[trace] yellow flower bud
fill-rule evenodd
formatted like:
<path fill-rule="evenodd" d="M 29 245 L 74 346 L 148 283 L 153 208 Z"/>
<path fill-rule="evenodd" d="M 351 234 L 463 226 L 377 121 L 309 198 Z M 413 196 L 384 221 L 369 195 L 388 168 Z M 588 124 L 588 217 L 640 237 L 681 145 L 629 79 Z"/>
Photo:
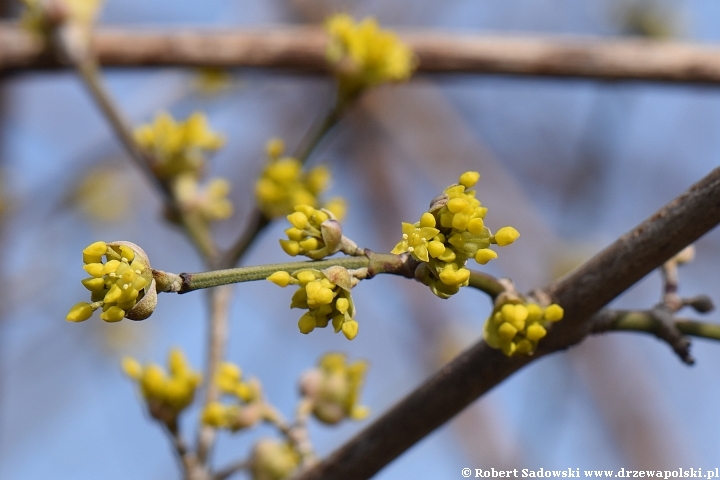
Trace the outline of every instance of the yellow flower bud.
<path fill-rule="evenodd" d="M 301 284 L 301 285 L 305 285 L 317 279 L 319 277 L 315 273 L 309 270 L 304 270 L 296 273 L 296 277 Z"/>
<path fill-rule="evenodd" d="M 564 315 L 564 311 L 562 307 L 556 304 L 552 304 L 546 308 L 544 314 L 545 319 L 552 322 L 558 321 L 562 319 Z"/>
<path fill-rule="evenodd" d="M 546 329 L 542 326 L 536 323 L 528 326 L 526 332 L 526 338 L 531 341 L 536 342 L 544 337 L 547 333 Z"/>
<path fill-rule="evenodd" d="M 122 320 L 125 315 L 125 311 L 117 306 L 113 306 L 104 311 L 100 316 L 100 318 L 107 322 L 117 322 Z"/>
<path fill-rule="evenodd" d="M 300 230 L 304 229 L 308 223 L 308 217 L 301 212 L 297 211 L 287 216 L 288 221 L 296 228 Z"/>
<path fill-rule="evenodd" d="M 446 249 L 445 245 L 442 242 L 434 240 L 434 241 L 429 242 L 427 249 L 431 257 L 436 258 L 440 257 L 444 253 Z"/>
<path fill-rule="evenodd" d="M 498 329 L 498 334 L 501 339 L 508 341 L 512 340 L 519 330 L 513 326 L 510 322 L 503 322 Z"/>
<path fill-rule="evenodd" d="M 448 210 L 453 213 L 458 213 L 464 210 L 469 207 L 468 203 L 465 199 L 461 198 L 454 198 L 448 201 L 447 206 Z"/>
<path fill-rule="evenodd" d="M 471 218 L 467 225 L 467 230 L 474 235 L 479 236 L 484 233 L 484 222 L 482 218 L 477 217 L 475 218 Z"/>
<path fill-rule="evenodd" d="M 537 322 L 541 320 L 543 316 L 543 310 L 539 305 L 532 303 L 525 305 L 528 311 L 528 315 L 527 322 L 532 323 Z"/>
<path fill-rule="evenodd" d="M 484 265 L 498 256 L 496 252 L 488 248 L 480 249 L 476 252 L 475 257 L 474 257 L 477 263 Z"/>
<path fill-rule="evenodd" d="M 298 322 L 298 326 L 302 334 L 308 334 L 313 331 L 316 326 L 316 321 L 313 315 L 308 312 L 301 316 L 300 320 Z"/>
<path fill-rule="evenodd" d="M 66 318 L 67 321 L 76 322 L 80 322 L 84 321 L 88 319 L 92 316 L 93 310 L 89 303 L 84 302 L 80 302 L 73 306 L 67 315 Z"/>
<path fill-rule="evenodd" d="M 467 171 L 462 174 L 459 179 L 459 183 L 467 188 L 471 188 L 477 183 L 480 178 L 480 174 L 475 171 Z"/>
<path fill-rule="evenodd" d="M 291 282 L 291 278 L 290 274 L 284 271 L 278 271 L 269 276 L 267 280 L 281 287 L 285 287 Z"/>
<path fill-rule="evenodd" d="M 279 241 L 282 249 L 286 253 L 291 256 L 297 256 L 301 252 L 301 248 L 299 243 L 295 241 L 280 239 Z"/>
<path fill-rule="evenodd" d="M 435 218 L 431 213 L 427 212 L 426 212 L 421 216 L 420 223 L 420 227 L 429 227 L 433 228 L 436 226 L 436 222 Z"/>
<path fill-rule="evenodd" d="M 349 307 L 349 302 L 347 298 L 340 298 L 336 300 L 335 307 L 341 314 L 345 314 L 347 311 Z"/>
<path fill-rule="evenodd" d="M 342 326 L 342 331 L 348 340 L 353 340 L 357 335 L 359 326 L 358 322 L 354 320 L 344 322 Z"/>
<path fill-rule="evenodd" d="M 520 235 L 516 229 L 512 227 L 502 227 L 495 235 L 495 240 L 498 246 L 502 246 L 501 247 L 509 245 L 515 241 Z"/>

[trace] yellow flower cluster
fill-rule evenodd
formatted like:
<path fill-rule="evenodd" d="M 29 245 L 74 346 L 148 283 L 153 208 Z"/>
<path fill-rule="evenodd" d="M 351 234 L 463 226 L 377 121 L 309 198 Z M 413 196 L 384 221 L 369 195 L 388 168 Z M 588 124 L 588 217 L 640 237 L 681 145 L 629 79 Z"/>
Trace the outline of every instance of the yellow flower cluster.
<path fill-rule="evenodd" d="M 324 258 L 337 252 L 340 246 L 342 235 L 342 231 L 339 223 L 331 212 L 325 209 L 319 210 L 307 205 L 296 205 L 294 208 L 295 212 L 286 217 L 292 226 L 284 231 L 289 238 L 280 240 L 281 247 L 290 256 L 303 255 L 316 260 Z"/>
<path fill-rule="evenodd" d="M 190 367 L 181 349 L 175 348 L 170 351 L 168 358 L 169 375 L 160 365 L 154 364 L 143 366 L 134 358 L 126 357 L 122 360 L 122 368 L 126 375 L 138 382 L 142 396 L 145 398 L 152 416 L 168 423 L 174 421 L 179 413 L 192 403 L 196 390 L 200 384 L 202 379 L 201 375 Z"/>
<path fill-rule="evenodd" d="M 293 447 L 289 442 L 266 438 L 258 441 L 255 446 L 252 455 L 250 463 L 252 476 L 252 480 L 283 480 L 291 477 L 300 464 L 301 456 Z"/>
<path fill-rule="evenodd" d="M 209 403 L 204 409 L 202 417 L 203 423 L 216 428 L 222 428 L 234 431 L 253 426 L 266 417 L 266 406 L 263 400 L 261 387 L 257 379 L 251 379 L 247 381 L 242 381 L 242 371 L 238 366 L 232 363 L 226 362 L 221 364 L 215 377 L 215 382 L 222 394 L 233 397 L 238 403 L 227 405 L 217 401 Z"/>
<path fill-rule="evenodd" d="M 381 29 L 374 18 L 367 18 L 356 24 L 348 14 L 335 14 L 326 21 L 326 29 L 330 37 L 327 53 L 328 60 L 333 66 L 339 82 L 340 99 L 350 98 L 365 89 L 382 83 L 403 81 L 409 78 L 417 62 L 409 48 L 398 40 L 393 32 Z"/>
<path fill-rule="evenodd" d="M 523 304 L 504 303 L 494 309 L 484 328 L 484 339 L 490 347 L 501 349 L 507 356 L 518 355 L 531 355 L 535 350 L 538 343 L 547 333 L 546 327 L 549 323 L 561 320 L 564 315 L 563 308 L 556 304 L 552 304 L 545 308 L 533 303 Z"/>
<path fill-rule="evenodd" d="M 47 8 L 50 2 L 39 0 L 21 0 L 25 8 L 21 20 L 22 25 L 29 31 L 43 35 L 47 33 L 53 22 L 64 21 L 68 21 L 83 28 L 88 29 L 93 23 L 102 3 L 102 0 L 64 0 L 62 3 L 56 2 L 51 6 L 58 10 L 50 12 Z"/>
<path fill-rule="evenodd" d="M 331 321 L 336 334 L 341 330 L 348 340 L 354 339 L 358 332 L 358 322 L 354 319 L 355 313 L 355 307 L 350 292 L 352 285 L 351 276 L 347 269 L 337 266 L 322 271 L 313 269 L 300 270 L 291 274 L 281 271 L 273 273 L 268 280 L 282 287 L 289 285 L 300 285 L 292 297 L 291 308 L 309 309 L 299 320 L 298 327 L 302 333 L 307 334 L 317 328 L 325 328 Z"/>
<path fill-rule="evenodd" d="M 260 209 L 269 220 L 292 213 L 295 205 L 308 205 L 317 208 L 320 204 L 319 196 L 327 187 L 331 177 L 330 173 L 326 166 L 319 165 L 304 173 L 302 164 L 298 159 L 283 155 L 285 151 L 284 142 L 277 137 L 269 141 L 266 147 L 268 163 L 257 182 L 255 190 L 257 203 Z M 339 218 L 344 215 L 345 207 L 344 201 L 338 197 L 329 201 L 325 207 Z"/>
<path fill-rule="evenodd" d="M 153 123 L 140 126 L 134 132 L 135 139 L 140 146 L 152 153 L 157 163 L 152 166 L 159 178 L 167 180 L 184 173 L 191 173 L 198 178 L 205 163 L 205 153 L 217 150 L 225 144 L 223 138 L 210 129 L 205 115 L 201 113 L 194 113 L 183 122 L 179 122 L 167 113 L 158 114 Z"/>
<path fill-rule="evenodd" d="M 226 219 L 232 215 L 233 209 L 232 203 L 227 197 L 230 190 L 230 185 L 228 181 L 223 178 L 217 178 L 210 180 L 203 188 L 198 184 L 196 179 L 191 175 L 182 175 L 177 177 L 174 183 L 174 188 L 175 196 L 180 203 L 186 209 L 191 212 L 195 212 L 203 219 L 208 222 Z"/>
<path fill-rule="evenodd" d="M 169 183 L 174 197 L 184 213 L 197 216 L 206 223 L 227 218 L 232 215 L 233 207 L 227 197 L 230 190 L 230 183 L 222 178 L 210 179 L 204 187 L 199 184 L 199 179 L 203 174 L 206 161 L 205 155 L 222 147 L 224 143 L 223 138 L 209 128 L 207 118 L 201 113 L 194 113 L 183 122 L 178 122 L 168 113 L 161 113 L 155 119 L 153 123 L 140 126 L 134 131 L 135 139 L 141 147 L 150 152 L 155 163 L 151 166 L 158 178 Z M 171 216 L 170 220 L 178 220 Z M 171 214 L 178 212 L 167 212 Z"/>
<path fill-rule="evenodd" d="M 91 303 L 80 302 L 73 306 L 66 317 L 68 321 L 79 322 L 89 319 L 94 311 L 102 307 L 103 313 L 99 316 L 107 322 L 117 322 L 125 317 L 137 320 L 147 318 L 154 308 L 156 301 L 155 285 L 146 255 L 135 245 L 124 242 L 113 242 L 109 244 L 101 241 L 92 244 L 83 250 L 84 269 L 90 276 L 81 282 L 91 293 Z M 106 262 L 102 264 L 102 257 L 106 257 Z"/>
<path fill-rule="evenodd" d="M 301 379 L 301 391 L 303 395 L 312 401 L 313 408 L 312 413 L 321 422 L 329 424 L 335 424 L 346 418 L 361 420 L 367 417 L 369 413 L 369 408 L 358 404 L 361 389 L 368 366 L 366 361 L 357 361 L 350 364 L 346 362 L 346 355 L 339 353 L 328 353 L 322 357 L 317 367 L 304 373 Z"/>
<path fill-rule="evenodd" d="M 465 266 L 469 258 L 474 258 L 479 264 L 484 264 L 497 257 L 497 253 L 489 248 L 492 243 L 502 247 L 510 244 L 520 236 L 514 227 L 502 227 L 494 236 L 484 224 L 484 220 L 487 210 L 475 197 L 476 191 L 471 189 L 480 178 L 480 173 L 470 171 L 462 174 L 459 179 L 459 184 L 448 187 L 443 194 L 434 199 L 428 212 L 423 213 L 419 222 L 412 224 L 402 223 L 402 239 L 391 252 L 395 254 L 409 252 L 415 259 L 424 262 L 420 277 L 436 295 L 442 298 L 447 298 L 469 283 L 470 272 Z"/>

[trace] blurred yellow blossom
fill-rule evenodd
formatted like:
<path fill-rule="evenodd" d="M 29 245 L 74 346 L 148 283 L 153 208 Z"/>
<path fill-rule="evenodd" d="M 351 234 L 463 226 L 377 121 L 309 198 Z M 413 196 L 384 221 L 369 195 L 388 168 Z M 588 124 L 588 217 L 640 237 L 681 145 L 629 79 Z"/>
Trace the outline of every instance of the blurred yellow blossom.
<path fill-rule="evenodd" d="M 80 180 L 69 199 L 70 203 L 77 207 L 88 217 L 93 220 L 108 222 L 118 221 L 130 213 L 132 201 L 135 195 L 134 183 L 126 171 L 109 165 L 102 165 L 90 169 Z"/>
<path fill-rule="evenodd" d="M 254 447 L 250 463 L 252 476 L 252 480 L 283 480 L 290 477 L 300 464 L 301 456 L 289 442 L 265 438 L 258 441 Z"/>
<path fill-rule="evenodd" d="M 222 428 L 234 431 L 251 427 L 271 415 L 271 411 L 264 401 L 261 386 L 258 380 L 253 378 L 243 382 L 241 369 L 236 364 L 225 362 L 220 365 L 214 380 L 221 393 L 234 399 L 233 403 L 227 404 L 217 401 L 210 402 L 203 411 L 202 419 L 204 423 L 215 428 Z"/>
<path fill-rule="evenodd" d="M 183 122 L 179 122 L 167 113 L 160 113 L 151 124 L 142 125 L 135 129 L 134 136 L 139 145 L 150 152 L 156 162 L 152 167 L 159 178 L 167 180 L 188 172 L 199 177 L 205 162 L 205 153 L 217 150 L 225 144 L 222 137 L 210 129 L 206 116 L 201 113 L 195 112 Z"/>
<path fill-rule="evenodd" d="M 192 403 L 196 391 L 202 380 L 201 375 L 190 367 L 181 349 L 173 348 L 168 355 L 168 371 L 156 364 L 150 364 L 143 366 L 135 359 L 131 357 L 125 357 L 122 361 L 122 368 L 126 375 L 137 382 L 141 393 L 148 405 L 151 415 L 159 420 L 169 424 L 175 421 L 179 413 Z"/>
<path fill-rule="evenodd" d="M 417 62 L 411 50 L 399 40 L 393 32 L 381 29 L 374 18 L 367 18 L 357 23 L 347 14 L 335 14 L 326 20 L 326 29 L 330 37 L 327 53 L 327 58 L 332 65 L 339 82 L 340 99 L 350 98 L 366 88 L 372 87 L 382 83 L 403 81 L 409 78 Z"/>
<path fill-rule="evenodd" d="M 328 186 L 331 176 L 327 167 L 321 165 L 305 171 L 301 162 L 294 157 L 283 156 L 285 147 L 282 139 L 274 138 L 267 143 L 266 149 L 268 158 L 268 163 L 256 183 L 255 190 L 257 203 L 260 209 L 267 218 L 271 219 L 290 214 L 296 205 L 307 205 L 317 208 L 321 203 L 319 196 Z M 344 214 L 344 202 L 337 198 L 331 201 L 331 206 L 339 213 Z"/>
<path fill-rule="evenodd" d="M 346 355 L 339 353 L 328 353 L 321 358 L 317 367 L 305 372 L 301 379 L 301 391 L 303 395 L 312 401 L 313 408 L 312 412 L 315 417 L 323 423 L 334 424 L 346 418 L 361 420 L 367 417 L 369 413 L 368 407 L 358 405 L 360 393 L 368 365 L 366 361 L 358 361 L 351 363 L 346 363 Z"/>
<path fill-rule="evenodd" d="M 232 216 L 233 206 L 227 197 L 230 191 L 230 184 L 225 178 L 215 178 L 208 181 L 206 185 L 201 186 L 195 176 L 190 174 L 178 175 L 173 184 L 174 195 L 183 210 L 189 213 L 196 213 L 207 222 L 222 220 Z"/>
<path fill-rule="evenodd" d="M 93 23 L 102 3 L 102 0 L 53 0 L 52 2 L 41 0 L 21 0 L 25 8 L 22 15 L 21 22 L 26 29 L 32 32 L 44 35 L 47 34 L 53 22 L 68 21 L 87 30 Z"/>

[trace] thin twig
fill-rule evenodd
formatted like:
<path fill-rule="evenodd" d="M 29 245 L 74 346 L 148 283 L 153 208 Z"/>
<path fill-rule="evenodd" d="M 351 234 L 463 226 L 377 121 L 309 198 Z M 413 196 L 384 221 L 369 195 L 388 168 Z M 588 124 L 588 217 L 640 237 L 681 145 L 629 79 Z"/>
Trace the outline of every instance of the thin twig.
<path fill-rule="evenodd" d="M 219 391 L 214 378 L 221 362 L 224 357 L 228 333 L 229 306 L 233 291 L 232 287 L 224 286 L 208 290 L 208 302 L 210 307 L 209 322 L 208 356 L 206 370 L 207 386 L 204 401 L 204 407 L 219 398 Z M 202 464 L 206 463 L 213 446 L 216 432 L 214 428 L 201 423 L 198 434 L 197 455 L 199 460 Z"/>
<path fill-rule="evenodd" d="M 299 474 L 298 479 L 349 480 L 369 478 L 390 462 L 479 397 L 530 362 L 546 354 L 565 349 L 581 341 L 592 331 L 591 315 L 647 274 L 661 265 L 676 253 L 720 223 L 720 169 L 719 167 L 655 214 L 564 278 L 541 290 L 550 298 L 565 309 L 565 318 L 553 326 L 547 337 L 542 340 L 534 357 L 507 357 L 480 341 L 465 351 L 319 464 Z"/>
<path fill-rule="evenodd" d="M 666 342 L 675 352 L 683 362 L 689 365 L 694 364 L 694 360 L 690 354 L 690 343 L 684 335 L 683 329 L 688 323 L 682 323 L 683 328 L 666 308 L 657 307 L 651 310 L 639 311 L 613 310 L 603 309 L 591 318 L 591 333 L 595 334 L 616 331 L 634 331 L 654 334 L 659 339 Z"/>
<path fill-rule="evenodd" d="M 252 466 L 252 462 L 248 460 L 242 460 L 234 463 L 226 467 L 221 469 L 214 475 L 213 480 L 225 480 L 233 475 L 242 471 L 250 469 Z"/>
<path fill-rule="evenodd" d="M 169 423 L 162 423 L 167 433 L 171 439 L 175 452 L 183 468 L 185 478 L 189 480 L 199 480 L 204 477 L 201 466 L 199 465 L 196 457 L 189 449 L 185 440 L 179 432 L 177 421 Z"/>
<path fill-rule="evenodd" d="M 303 398 L 300 402 L 295 421 L 293 424 L 288 423 L 279 412 L 273 407 L 269 405 L 266 407 L 268 412 L 267 421 L 276 427 L 288 441 L 296 452 L 301 456 L 301 466 L 308 466 L 314 463 L 315 459 L 315 455 L 306 428 L 306 422 L 309 414 L 312 408 L 312 400 Z"/>

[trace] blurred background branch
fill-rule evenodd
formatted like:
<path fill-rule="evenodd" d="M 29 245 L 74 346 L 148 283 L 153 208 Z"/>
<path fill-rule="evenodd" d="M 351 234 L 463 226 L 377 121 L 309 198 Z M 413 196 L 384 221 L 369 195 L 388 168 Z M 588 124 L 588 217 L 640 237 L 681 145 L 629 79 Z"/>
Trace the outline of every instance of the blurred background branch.
<path fill-rule="evenodd" d="M 555 36 L 461 35 L 432 31 L 406 30 L 399 35 L 419 57 L 418 73 L 475 73 L 587 78 L 611 80 L 640 80 L 674 82 L 711 83 L 720 81 L 720 48 L 707 45 L 640 39 L 604 39 L 588 37 Z M 149 29 L 130 29 L 98 28 L 94 36 L 94 49 L 99 62 L 108 67 L 184 66 L 245 67 L 268 68 L 309 72 L 323 72 L 327 70 L 325 55 L 327 38 L 322 28 L 293 26 L 243 30 Z M 59 63 L 46 54 L 42 42 L 11 23 L 0 24 L 0 69 L 12 71 L 58 67 Z"/>

